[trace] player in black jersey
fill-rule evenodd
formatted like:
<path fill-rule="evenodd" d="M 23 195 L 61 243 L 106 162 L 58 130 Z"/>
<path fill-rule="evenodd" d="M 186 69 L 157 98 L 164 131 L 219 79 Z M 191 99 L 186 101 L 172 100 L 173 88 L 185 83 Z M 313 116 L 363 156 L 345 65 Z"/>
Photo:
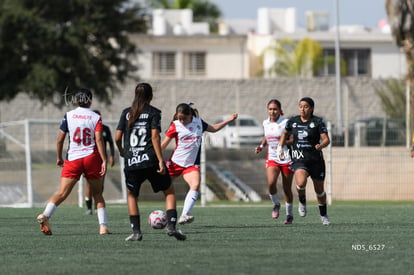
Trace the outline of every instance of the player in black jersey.
<path fill-rule="evenodd" d="M 314 188 L 318 201 L 321 220 L 324 225 L 329 225 L 330 222 L 327 213 L 326 198 L 326 194 L 324 190 L 325 168 L 325 162 L 323 156 L 322 149 L 330 144 L 327 127 L 321 118 L 313 115 L 314 109 L 314 102 L 312 98 L 308 97 L 304 97 L 299 102 L 299 115 L 289 119 L 279 142 L 280 149 L 278 148 L 279 153 L 281 158 L 284 157 L 282 147 L 285 143 L 288 133 L 294 137 L 293 143 L 291 147 L 291 155 L 293 163 L 291 167 L 294 171 L 294 175 L 299 197 L 299 204 L 298 211 L 300 216 L 306 216 L 306 188 L 307 178 L 310 176 L 314 184 Z"/>
<path fill-rule="evenodd" d="M 186 236 L 181 231 L 176 229 L 177 216 L 175 191 L 170 177 L 167 171 L 162 157 L 160 136 L 161 128 L 161 111 L 150 105 L 153 95 L 151 86 L 147 83 L 139 83 L 135 90 L 135 96 L 131 106 L 123 110 L 118 124 L 115 138 L 115 142 L 121 156 L 124 157 L 125 165 L 124 172 L 128 191 L 127 198 L 128 209 L 131 225 L 133 232 L 130 236 L 126 238 L 126 241 L 138 241 L 142 240 L 142 235 L 140 225 L 140 214 L 138 206 L 138 198 L 141 185 L 147 179 L 150 183 L 154 192 L 163 191 L 166 201 L 167 227 L 167 234 L 174 237 L 178 240 L 185 240 Z"/>

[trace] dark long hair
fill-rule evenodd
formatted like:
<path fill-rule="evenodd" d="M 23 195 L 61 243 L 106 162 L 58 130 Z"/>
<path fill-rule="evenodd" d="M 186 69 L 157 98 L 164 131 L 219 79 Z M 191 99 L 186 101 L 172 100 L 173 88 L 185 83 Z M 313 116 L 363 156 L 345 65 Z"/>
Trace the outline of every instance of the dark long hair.
<path fill-rule="evenodd" d="M 136 86 L 135 91 L 135 96 L 130 109 L 129 114 L 128 127 L 132 129 L 132 127 L 139 116 L 142 112 L 145 105 L 146 104 L 150 103 L 153 97 L 153 93 L 152 88 L 149 83 L 140 83 Z"/>
<path fill-rule="evenodd" d="M 190 104 L 185 103 L 181 103 L 176 107 L 176 111 L 173 117 L 173 120 L 177 120 L 177 117 L 178 113 L 181 113 L 185 115 L 192 115 L 193 117 L 197 117 L 199 116 L 198 111 L 197 109 L 190 107 L 194 104 L 192 103 L 188 103 Z"/>
<path fill-rule="evenodd" d="M 91 102 L 92 102 L 92 92 L 88 89 L 84 88 L 80 88 L 75 94 L 75 100 L 77 104 L 81 107 L 89 107 Z"/>
<path fill-rule="evenodd" d="M 276 104 L 278 107 L 280 111 L 280 115 L 282 115 L 283 117 L 284 114 L 282 110 L 281 104 L 279 100 L 275 99 L 271 99 L 267 104 L 268 107 L 271 103 L 272 103 Z"/>

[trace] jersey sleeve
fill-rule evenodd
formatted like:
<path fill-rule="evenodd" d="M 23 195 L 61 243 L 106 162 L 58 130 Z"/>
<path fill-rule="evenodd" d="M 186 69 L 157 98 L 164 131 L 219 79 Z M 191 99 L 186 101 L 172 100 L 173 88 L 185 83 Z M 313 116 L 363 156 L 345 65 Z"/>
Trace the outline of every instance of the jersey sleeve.
<path fill-rule="evenodd" d="M 285 130 L 289 132 L 291 132 L 292 128 L 293 118 L 292 118 L 288 119 L 288 120 L 285 125 Z"/>
<path fill-rule="evenodd" d="M 62 130 L 62 131 L 67 133 L 69 131 L 68 126 L 67 119 L 67 115 L 66 112 L 61 122 L 60 126 L 60 130 Z"/>
<path fill-rule="evenodd" d="M 115 153 L 114 144 L 111 131 L 109 127 L 105 125 L 103 125 L 103 129 L 106 134 L 105 137 L 106 141 L 104 141 L 109 143 L 110 151 L 110 155 L 113 156 L 114 156 Z"/>
<path fill-rule="evenodd" d="M 100 116 L 95 127 L 95 130 L 93 131 L 98 132 L 98 131 L 101 132 L 103 131 L 102 121 L 102 118 Z"/>
<path fill-rule="evenodd" d="M 328 134 L 328 130 L 326 126 L 326 125 L 322 119 L 320 119 L 319 124 L 319 132 L 322 134 Z"/>
<path fill-rule="evenodd" d="M 151 129 L 158 129 L 161 133 L 161 113 L 157 112 L 155 112 L 152 116 L 151 122 L 150 122 L 151 124 L 150 125 Z"/>
<path fill-rule="evenodd" d="M 203 132 L 207 130 L 208 126 L 209 126 L 208 123 L 207 123 L 203 120 L 201 120 L 202 124 L 202 130 Z"/>
<path fill-rule="evenodd" d="M 172 122 L 169 127 L 166 133 L 166 136 L 170 138 L 175 138 L 177 136 L 177 132 L 176 127 L 174 122 Z"/>
<path fill-rule="evenodd" d="M 116 130 L 120 130 L 120 131 L 124 132 L 126 128 L 127 119 L 126 118 L 127 112 L 125 109 L 121 114 Z"/>

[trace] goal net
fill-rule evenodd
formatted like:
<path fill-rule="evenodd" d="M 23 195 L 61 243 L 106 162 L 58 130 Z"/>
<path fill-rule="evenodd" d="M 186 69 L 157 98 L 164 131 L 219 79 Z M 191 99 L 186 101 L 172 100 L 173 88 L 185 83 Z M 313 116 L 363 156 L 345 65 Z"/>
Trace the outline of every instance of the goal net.
<path fill-rule="evenodd" d="M 56 142 L 60 121 L 54 120 L 38 120 L 26 119 L 26 120 L 6 122 L 0 122 L 0 207 L 25 207 L 44 206 L 47 201 L 59 188 L 61 168 L 56 166 Z M 115 167 L 108 166 L 108 171 L 105 177 L 104 196 L 107 202 L 126 202 L 126 193 L 122 178 L 123 174 L 119 159 L 115 159 Z M 75 204 L 82 206 L 84 201 L 84 181 L 82 178 L 65 202 Z M 113 133 L 116 126 L 116 121 L 105 121 Z M 67 148 L 66 140 L 63 148 Z"/>

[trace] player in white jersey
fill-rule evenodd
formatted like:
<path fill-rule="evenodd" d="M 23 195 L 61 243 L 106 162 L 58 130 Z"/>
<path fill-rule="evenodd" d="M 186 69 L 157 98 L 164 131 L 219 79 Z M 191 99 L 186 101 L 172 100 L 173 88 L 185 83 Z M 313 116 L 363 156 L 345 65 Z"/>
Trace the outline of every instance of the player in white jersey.
<path fill-rule="evenodd" d="M 90 109 L 92 101 L 92 93 L 87 89 L 81 89 L 75 94 L 75 99 L 79 107 L 66 113 L 61 123 L 59 135 L 57 141 L 57 165 L 62 167 L 60 187 L 58 192 L 50 198 L 43 213 L 38 215 L 37 219 L 40 224 L 41 230 L 45 235 L 53 235 L 48 221 L 54 213 L 56 209 L 68 196 L 82 173 L 91 185 L 97 206 L 97 211 L 100 228 L 99 234 L 111 234 L 107 228 L 107 221 L 105 205 L 105 201 L 102 194 L 102 178 L 106 172 L 106 159 L 103 142 L 102 133 L 102 122 L 101 117 Z M 69 137 L 69 145 L 66 160 L 62 159 L 63 145 L 67 134 Z"/>
<path fill-rule="evenodd" d="M 182 212 L 179 219 L 179 224 L 191 223 L 195 218 L 189 215 L 195 204 L 198 198 L 201 178 L 200 175 L 200 156 L 203 131 L 213 132 L 217 132 L 229 123 L 237 118 L 238 114 L 234 113 L 225 121 L 212 125 L 208 124 L 198 117 L 197 111 L 192 108 L 189 104 L 181 103 L 176 107 L 176 111 L 171 124 L 161 145 L 163 151 L 174 138 L 176 142 L 176 146 L 170 158 L 167 162 L 167 168 L 171 177 L 178 177 L 182 174 L 190 189 L 186 195 Z"/>
<path fill-rule="evenodd" d="M 289 153 L 289 149 L 286 145 L 282 147 L 286 157 L 283 160 L 279 158 L 278 146 L 280 138 L 285 128 L 286 123 L 288 120 L 283 117 L 283 113 L 280 101 L 276 99 L 273 99 L 268 102 L 267 107 L 269 118 L 263 121 L 264 136 L 260 145 L 255 148 L 256 153 L 260 153 L 264 146 L 268 145 L 268 149 L 266 159 L 266 173 L 269 196 L 273 204 L 272 217 L 275 219 L 279 217 L 280 204 L 277 191 L 277 181 L 280 173 L 281 174 L 286 210 L 286 220 L 282 223 L 287 224 L 292 224 L 293 220 L 293 196 L 291 188 L 293 176 L 293 172 L 290 167 L 292 161 Z"/>

